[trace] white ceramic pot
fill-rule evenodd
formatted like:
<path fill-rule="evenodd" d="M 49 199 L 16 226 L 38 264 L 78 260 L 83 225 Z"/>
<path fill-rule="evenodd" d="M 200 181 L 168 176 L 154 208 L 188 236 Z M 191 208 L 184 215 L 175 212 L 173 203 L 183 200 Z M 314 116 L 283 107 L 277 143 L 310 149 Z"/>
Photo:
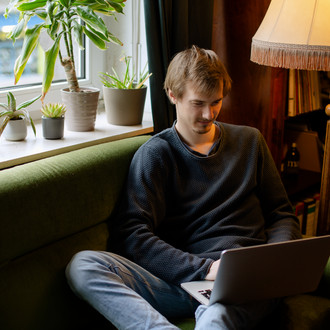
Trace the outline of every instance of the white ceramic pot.
<path fill-rule="evenodd" d="M 11 119 L 6 126 L 6 127 L 3 134 L 4 134 L 5 138 L 6 139 L 10 141 L 20 141 L 25 140 L 25 139 L 27 135 L 27 128 L 26 121 L 23 119 Z"/>

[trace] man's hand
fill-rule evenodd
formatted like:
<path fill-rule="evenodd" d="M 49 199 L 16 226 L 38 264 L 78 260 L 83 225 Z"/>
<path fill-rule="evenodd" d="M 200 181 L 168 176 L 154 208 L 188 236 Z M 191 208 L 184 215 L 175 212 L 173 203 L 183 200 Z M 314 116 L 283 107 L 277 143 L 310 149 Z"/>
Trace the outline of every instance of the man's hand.
<path fill-rule="evenodd" d="M 220 259 L 215 261 L 214 261 L 211 266 L 207 275 L 205 278 L 205 280 L 210 280 L 214 281 L 216 277 L 217 272 L 220 264 Z"/>

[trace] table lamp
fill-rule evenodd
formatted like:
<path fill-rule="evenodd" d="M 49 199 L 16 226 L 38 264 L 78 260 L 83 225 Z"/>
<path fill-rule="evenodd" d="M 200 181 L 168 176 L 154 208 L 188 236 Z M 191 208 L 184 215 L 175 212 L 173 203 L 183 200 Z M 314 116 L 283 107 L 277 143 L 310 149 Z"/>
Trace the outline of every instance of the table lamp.
<path fill-rule="evenodd" d="M 256 33 L 252 39 L 251 56 L 251 61 L 262 65 L 292 69 L 296 69 L 330 71 L 330 0 L 272 0 L 261 24 Z M 322 235 L 330 232 L 330 146 L 330 119 L 327 123 L 320 195 L 320 203 L 318 221 L 318 234 Z M 326 108 L 326 114 L 330 117 L 330 104 Z"/>

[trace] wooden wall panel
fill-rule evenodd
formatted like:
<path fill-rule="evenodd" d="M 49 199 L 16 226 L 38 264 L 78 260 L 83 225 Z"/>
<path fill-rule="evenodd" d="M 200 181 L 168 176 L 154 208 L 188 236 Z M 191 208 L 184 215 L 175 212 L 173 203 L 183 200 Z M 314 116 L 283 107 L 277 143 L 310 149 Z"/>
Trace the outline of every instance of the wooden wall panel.
<path fill-rule="evenodd" d="M 281 142 L 273 140 L 276 135 L 273 126 L 283 126 L 283 117 L 285 110 L 285 98 L 280 105 L 278 101 L 274 114 L 275 118 L 277 113 L 280 114 L 278 123 L 273 117 L 273 108 L 272 106 L 274 85 L 273 78 L 278 76 L 277 69 L 259 65 L 250 61 L 250 54 L 252 38 L 259 26 L 269 6 L 270 0 L 240 0 L 236 1 L 220 0 L 214 1 L 214 12 L 212 46 L 224 63 L 233 81 L 233 85 L 231 93 L 224 100 L 223 107 L 219 117 L 220 121 L 257 127 L 263 134 L 268 144 L 277 163 L 280 161 L 278 156 L 281 148 Z M 286 88 L 281 86 L 276 89 Z"/>

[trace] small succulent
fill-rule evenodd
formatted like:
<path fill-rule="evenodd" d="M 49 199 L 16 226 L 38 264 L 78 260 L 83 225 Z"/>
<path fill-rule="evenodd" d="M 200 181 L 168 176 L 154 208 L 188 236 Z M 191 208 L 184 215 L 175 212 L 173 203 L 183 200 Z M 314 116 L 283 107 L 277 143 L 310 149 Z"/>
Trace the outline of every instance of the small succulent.
<path fill-rule="evenodd" d="M 110 73 L 104 72 L 100 73 L 100 78 L 103 85 L 110 88 L 125 89 L 138 89 L 142 87 L 145 82 L 152 74 L 147 71 L 147 62 L 143 70 L 140 74 L 139 82 L 135 82 L 135 75 L 130 75 L 130 65 L 131 57 L 125 56 L 119 60 L 124 61 L 126 67 L 124 75 L 121 80 L 114 68 L 112 68 L 113 74 L 108 74 Z"/>
<path fill-rule="evenodd" d="M 41 111 L 43 115 L 44 116 L 50 118 L 59 118 L 65 115 L 66 109 L 65 105 L 60 103 L 49 103 L 47 104 L 42 105 Z"/>
<path fill-rule="evenodd" d="M 24 102 L 17 106 L 16 103 L 16 99 L 14 95 L 10 92 L 8 92 L 7 95 L 7 104 L 3 103 L 0 103 L 0 108 L 1 108 L 5 109 L 0 111 L 0 118 L 4 118 L 1 124 L 0 125 L 0 136 L 1 136 L 5 128 L 10 120 L 21 119 L 27 119 L 29 120 L 35 136 L 36 136 L 36 129 L 33 121 L 29 114 L 29 112 L 24 109 L 33 103 L 41 97 L 41 95 L 38 96 L 30 100 Z"/>

